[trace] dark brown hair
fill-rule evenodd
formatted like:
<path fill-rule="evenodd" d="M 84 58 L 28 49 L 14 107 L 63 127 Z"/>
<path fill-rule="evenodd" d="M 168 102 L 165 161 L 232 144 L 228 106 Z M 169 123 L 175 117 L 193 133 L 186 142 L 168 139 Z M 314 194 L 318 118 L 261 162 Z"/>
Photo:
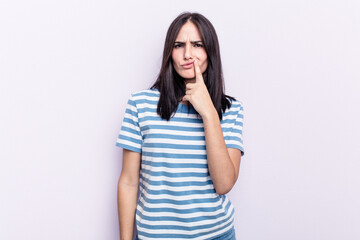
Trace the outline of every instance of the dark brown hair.
<path fill-rule="evenodd" d="M 167 32 L 165 42 L 161 69 L 157 79 L 151 89 L 158 89 L 160 93 L 160 97 L 157 108 L 157 113 L 164 119 L 169 120 L 176 110 L 179 102 L 185 94 L 186 85 L 184 80 L 176 71 L 173 66 L 172 53 L 176 38 L 181 28 L 186 22 L 190 21 L 196 25 L 200 33 L 207 56 L 208 62 L 207 68 L 203 75 L 205 84 L 206 85 L 213 103 L 218 113 L 220 119 L 222 119 L 222 113 L 231 106 L 231 101 L 236 99 L 232 97 L 225 95 L 224 90 L 224 84 L 219 45 L 217 35 L 213 26 L 209 20 L 199 13 L 184 12 L 177 17 L 171 24 Z"/>

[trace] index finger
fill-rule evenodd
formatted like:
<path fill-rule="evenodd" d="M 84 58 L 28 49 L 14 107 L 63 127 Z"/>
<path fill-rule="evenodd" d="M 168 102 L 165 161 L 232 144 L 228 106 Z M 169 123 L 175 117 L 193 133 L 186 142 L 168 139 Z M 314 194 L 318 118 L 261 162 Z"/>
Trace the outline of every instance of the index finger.
<path fill-rule="evenodd" d="M 197 60 L 195 60 L 194 65 L 196 80 L 196 81 L 200 80 L 203 81 L 203 77 Z"/>

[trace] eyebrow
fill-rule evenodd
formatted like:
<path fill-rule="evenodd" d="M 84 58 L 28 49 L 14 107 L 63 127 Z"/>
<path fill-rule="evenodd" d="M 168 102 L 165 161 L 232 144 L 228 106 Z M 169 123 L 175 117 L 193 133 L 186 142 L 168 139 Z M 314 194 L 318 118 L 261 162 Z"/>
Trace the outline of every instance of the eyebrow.
<path fill-rule="evenodd" d="M 196 40 L 198 41 L 189 41 L 193 44 L 202 43 L 202 41 L 200 40 Z M 179 41 L 175 41 L 175 44 L 178 43 L 184 44 L 186 42 Z"/>

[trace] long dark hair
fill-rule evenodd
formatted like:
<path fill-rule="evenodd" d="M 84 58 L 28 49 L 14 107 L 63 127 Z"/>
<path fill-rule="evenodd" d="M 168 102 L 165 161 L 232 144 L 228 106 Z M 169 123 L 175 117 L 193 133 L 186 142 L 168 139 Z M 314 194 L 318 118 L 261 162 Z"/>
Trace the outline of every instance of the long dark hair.
<path fill-rule="evenodd" d="M 206 85 L 213 103 L 218 113 L 220 119 L 222 119 L 222 113 L 231 106 L 231 101 L 236 99 L 224 94 L 224 84 L 221 61 L 218 39 L 215 29 L 209 20 L 199 13 L 184 12 L 177 17 L 171 24 L 167 32 L 165 42 L 161 69 L 157 79 L 151 89 L 158 89 L 160 96 L 157 108 L 157 113 L 164 119 L 169 120 L 176 110 L 179 102 L 185 94 L 186 87 L 184 79 L 177 73 L 173 66 L 172 53 L 175 41 L 181 27 L 188 21 L 190 21 L 195 24 L 199 31 L 202 39 L 207 56 L 208 62 L 207 68 L 203 75 L 205 84 Z"/>

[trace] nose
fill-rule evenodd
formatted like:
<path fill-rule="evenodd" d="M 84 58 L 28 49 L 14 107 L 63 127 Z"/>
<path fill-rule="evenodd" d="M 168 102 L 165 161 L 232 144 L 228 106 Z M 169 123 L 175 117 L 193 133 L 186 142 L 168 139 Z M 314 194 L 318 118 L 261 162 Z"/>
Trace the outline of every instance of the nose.
<path fill-rule="evenodd" d="M 191 51 L 191 46 L 190 44 L 186 44 L 185 46 L 184 57 L 185 60 L 190 59 L 192 58 Z"/>

